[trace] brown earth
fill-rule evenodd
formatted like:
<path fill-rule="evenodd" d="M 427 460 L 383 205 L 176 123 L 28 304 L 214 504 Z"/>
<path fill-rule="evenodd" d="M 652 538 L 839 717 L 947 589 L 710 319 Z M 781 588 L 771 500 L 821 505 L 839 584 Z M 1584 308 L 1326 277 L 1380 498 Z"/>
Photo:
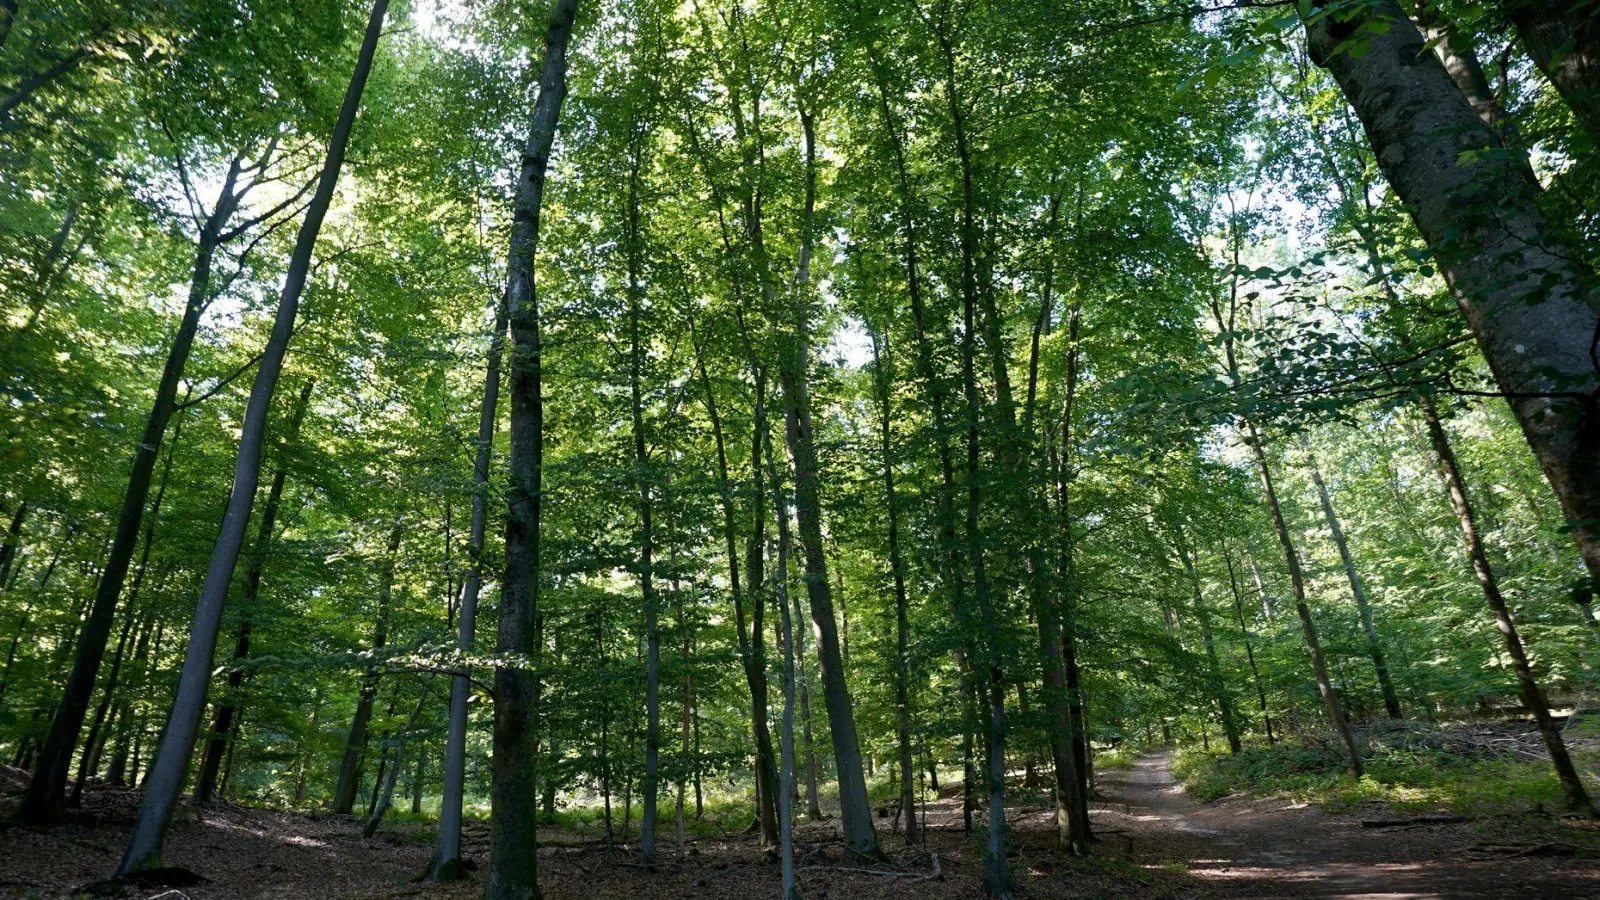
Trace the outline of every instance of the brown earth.
<path fill-rule="evenodd" d="M 1457 825 L 1375 830 L 1361 828 L 1359 819 L 1294 806 L 1282 800 L 1230 800 L 1202 806 L 1174 783 L 1165 755 L 1153 753 L 1131 770 L 1103 773 L 1093 815 L 1100 837 L 1092 860 L 1068 860 L 1053 853 L 1050 811 L 1039 805 L 1019 805 L 1011 819 L 1018 896 L 1048 898 L 1342 897 L 1347 898 L 1600 898 L 1600 864 L 1590 858 L 1511 856 L 1478 848 L 1494 845 L 1561 851 L 1566 843 L 1593 843 L 1594 829 L 1534 816 Z M 446 886 L 413 883 L 431 855 L 431 828 L 399 823 L 373 839 L 361 839 L 359 820 L 348 817 L 220 806 L 182 811 L 167 844 L 165 863 L 193 871 L 206 880 L 190 887 L 133 889 L 126 895 L 151 900 L 231 900 L 235 898 L 477 898 L 482 881 Z M 547 900 L 777 897 L 780 883 L 776 859 L 747 838 L 691 838 L 681 857 L 671 828 L 665 828 L 655 873 L 640 869 L 627 849 L 609 852 L 591 836 L 550 830 L 541 849 L 542 887 Z M 905 848 L 881 818 L 879 835 L 891 861 L 870 867 L 847 861 L 832 821 L 797 828 L 797 856 L 803 897 L 920 900 L 981 897 L 981 848 L 962 833 L 959 797 L 928 803 L 926 848 Z M 0 828 L 0 897 L 65 897 L 111 873 L 124 846 L 138 799 L 134 791 L 93 790 L 77 822 L 51 829 Z M 468 826 L 466 855 L 482 861 L 488 830 L 480 821 Z"/>

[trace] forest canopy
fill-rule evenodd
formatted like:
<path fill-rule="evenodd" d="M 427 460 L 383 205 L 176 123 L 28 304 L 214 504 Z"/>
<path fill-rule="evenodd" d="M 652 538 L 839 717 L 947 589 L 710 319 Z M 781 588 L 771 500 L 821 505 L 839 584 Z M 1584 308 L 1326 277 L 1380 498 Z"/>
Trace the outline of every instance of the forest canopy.
<path fill-rule="evenodd" d="M 88 790 L 138 788 L 118 876 L 163 869 L 162 846 L 181 809 L 223 802 L 362 815 L 369 835 L 399 806 L 437 826 L 429 880 L 482 879 L 491 898 L 538 897 L 540 826 L 586 814 L 648 869 L 710 820 L 778 849 L 784 897 L 795 895 L 794 823 L 834 819 L 848 860 L 865 865 L 923 837 L 917 810 L 951 784 L 989 895 L 1012 895 L 1007 809 L 1042 791 L 1059 853 L 1090 855 L 1097 759 L 1178 742 L 1231 751 L 1309 741 L 1359 780 L 1383 727 L 1496 718 L 1526 721 L 1558 805 L 1591 816 L 1600 754 L 1570 750 L 1562 726 L 1595 697 L 1600 543 L 1600 6 L 1593 0 L 1140 0 L 550 0 L 0 0 L 0 750 L 25 782 L 9 815 L 31 827 L 70 822 Z M 462 829 L 487 815 L 486 864 L 469 874 Z"/>

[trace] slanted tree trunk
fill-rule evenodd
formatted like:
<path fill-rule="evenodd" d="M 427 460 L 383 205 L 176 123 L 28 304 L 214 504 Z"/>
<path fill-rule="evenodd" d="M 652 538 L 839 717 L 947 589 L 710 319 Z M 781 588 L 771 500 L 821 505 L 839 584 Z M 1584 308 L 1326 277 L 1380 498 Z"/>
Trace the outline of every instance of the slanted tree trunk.
<path fill-rule="evenodd" d="M 804 308 L 781 354 L 780 377 L 785 417 L 785 434 L 793 467 L 795 504 L 809 604 L 817 642 L 818 661 L 832 736 L 845 841 L 852 855 L 873 860 L 879 855 L 854 722 L 854 711 L 846 680 L 824 548 L 820 476 L 814 440 L 808 383 L 809 355 L 807 333 L 810 302 L 809 267 L 813 241 L 816 173 L 814 129 L 810 113 L 800 112 L 805 149 L 805 195 L 801 242 L 795 284 Z M 758 249 L 758 258 L 765 260 L 765 252 Z"/>
<path fill-rule="evenodd" d="M 117 872 L 123 874 L 159 867 L 161 847 L 189 765 L 204 706 L 222 613 L 244 539 L 259 479 L 267 416 L 293 330 L 299 301 L 308 277 L 316 239 L 333 196 L 360 101 L 382 31 L 388 0 L 375 0 L 358 57 L 330 142 L 327 156 L 294 249 L 269 338 L 247 404 L 227 509 L 207 570 L 167 728 L 151 772 L 136 826 Z"/>
<path fill-rule="evenodd" d="M 804 629 L 797 629 L 795 635 L 796 644 L 794 648 L 798 679 L 797 686 L 801 714 L 802 734 L 806 759 L 805 769 L 806 809 L 807 818 L 817 822 L 823 818 L 818 795 L 818 762 L 812 724 L 810 683 L 805 664 L 806 647 Z M 792 598 L 795 621 L 803 621 L 798 595 Z"/>
<path fill-rule="evenodd" d="M 791 550 L 790 513 L 773 457 L 771 443 L 763 433 L 762 440 L 771 476 L 778 535 L 778 563 L 774 586 L 775 600 L 779 615 L 781 645 L 778 649 L 783 654 L 783 706 L 780 735 L 780 778 L 776 804 L 778 813 L 782 900 L 798 900 L 799 894 L 796 886 L 793 843 L 793 800 L 796 790 L 796 755 L 794 735 L 794 717 L 797 688 L 795 637 L 798 629 L 789 612 L 788 579 Z"/>
<path fill-rule="evenodd" d="M 1600 147 L 1600 27 L 1596 21 L 1600 11 L 1591 0 L 1503 0 L 1523 46 L 1538 67 L 1547 77 L 1595 144 Z"/>
<path fill-rule="evenodd" d="M 555 0 L 546 34 L 539 91 L 517 181 L 507 265 L 507 302 L 511 336 L 508 516 L 506 528 L 506 579 L 500 603 L 496 652 L 522 658 L 503 660 L 496 668 L 492 749 L 491 816 L 487 900 L 536 900 L 540 895 L 537 880 L 537 738 L 535 674 L 526 668 L 537 648 L 532 641 L 539 593 L 543 458 L 542 343 L 535 275 L 542 202 L 546 173 L 567 88 L 567 49 L 577 9 L 577 0 Z"/>
<path fill-rule="evenodd" d="M 278 512 L 286 482 L 290 461 L 284 457 L 279 463 L 267 496 L 240 603 L 243 617 L 238 628 L 232 666 L 227 678 L 227 691 L 218 703 L 195 789 L 195 802 L 204 804 L 212 799 L 222 758 L 229 745 L 228 736 L 231 732 L 245 670 L 242 664 L 250 652 L 251 616 L 258 601 L 267 558 L 274 536 Z M 286 452 L 294 445 L 308 408 L 315 380 L 311 379 L 303 386 L 291 413 L 281 445 Z"/>
<path fill-rule="evenodd" d="M 1217 652 L 1194 555 L 1179 532 L 1178 545 L 1180 559 L 1191 587 L 1193 607 L 1196 618 L 1200 625 L 1207 659 L 1207 672 L 1212 692 L 1217 704 L 1230 752 L 1236 754 L 1243 750 L 1232 697 L 1228 694 Z"/>
<path fill-rule="evenodd" d="M 1224 558 L 1228 568 L 1230 583 L 1238 621 L 1257 693 L 1265 730 L 1269 745 L 1275 744 L 1276 740 L 1274 734 L 1263 681 L 1253 653 L 1253 644 L 1250 632 L 1246 622 L 1240 589 L 1232 557 L 1225 549 Z"/>
<path fill-rule="evenodd" d="M 1501 592 L 1476 523 L 1475 514 L 1457 461 L 1432 397 L 1425 393 L 1419 396 L 1431 444 L 1437 457 L 1437 468 L 1460 526 L 1466 550 L 1504 641 L 1524 704 L 1534 717 L 1561 784 L 1568 809 L 1590 816 L 1596 815 L 1596 811 L 1577 772 L 1533 672 L 1510 610 Z"/>
<path fill-rule="evenodd" d="M 212 269 L 216 252 L 226 239 L 225 229 L 239 207 L 243 194 L 239 182 L 244 166 L 243 156 L 235 156 L 226 173 L 218 201 L 199 230 L 185 310 L 170 345 L 156 393 L 156 398 L 134 450 L 134 458 L 105 565 L 98 582 L 87 620 L 76 645 L 77 653 L 60 702 L 39 752 L 38 763 L 18 812 L 19 820 L 40 825 L 61 820 L 64 813 L 64 794 L 70 763 L 87 711 L 126 576 L 141 535 L 141 525 L 156 464 L 169 422 L 178 408 L 177 391 L 203 314 L 211 300 Z"/>
<path fill-rule="evenodd" d="M 468 564 L 463 578 L 458 613 L 457 651 L 463 656 L 471 652 L 475 641 L 476 615 L 482 580 L 482 562 L 487 524 L 489 477 L 493 441 L 496 428 L 501 369 L 507 318 L 505 303 L 497 303 L 483 387 L 474 466 L 472 507 L 468 543 Z M 464 666 L 452 676 L 437 849 L 424 878 L 430 881 L 457 881 L 464 877 L 460 859 L 465 776 L 468 706 L 471 691 L 470 670 Z"/>
<path fill-rule="evenodd" d="M 1369 655 L 1374 664 L 1386 712 L 1390 719 L 1401 719 L 1402 714 L 1398 698 L 1389 670 L 1368 597 L 1356 567 L 1341 525 L 1331 501 L 1331 496 L 1315 458 L 1310 452 L 1309 446 L 1302 435 L 1302 448 L 1305 452 L 1323 512 L 1355 600 Z"/>
<path fill-rule="evenodd" d="M 368 838 L 372 837 L 390 808 L 399 774 L 404 767 L 406 750 L 410 736 L 416 729 L 427 698 L 427 693 L 423 692 L 419 697 L 407 722 L 400 734 L 394 738 L 394 752 L 389 764 L 386 776 L 381 778 L 381 785 L 375 784 L 374 806 L 363 825 L 362 836 Z"/>
<path fill-rule="evenodd" d="M 382 669 L 375 663 L 367 666 L 341 762 L 333 805 L 334 813 L 351 814 L 360 786 L 360 761 L 368 742 L 368 729 Z M 371 652 L 378 653 L 387 645 L 389 606 L 392 597 L 397 556 L 404 529 L 404 518 L 402 514 L 396 517 L 388 539 L 378 587 Z"/>
<path fill-rule="evenodd" d="M 729 588 L 740 658 L 751 700 L 752 734 L 756 752 L 757 815 L 763 843 L 773 844 L 778 840 L 776 808 L 777 776 L 767 718 L 765 664 L 758 657 L 746 628 L 740 580 L 735 501 L 727 460 L 726 439 L 699 337 L 691 318 L 690 325 L 696 363 L 716 449 L 718 488 L 723 517 L 725 551 L 729 572 Z M 761 526 L 759 489 L 755 498 L 758 528 Z M 764 391 L 757 390 L 757 402 L 761 404 Z M 758 421 L 764 420 L 764 414 L 756 416 Z M 752 595 L 758 605 L 760 595 Z M 752 547 L 753 556 L 760 552 Z M 759 463 L 755 474 L 759 476 Z"/>
<path fill-rule="evenodd" d="M 1306 29 L 1311 58 L 1331 73 L 1360 118 L 1379 165 L 1429 245 L 1482 352 L 1562 506 L 1592 577 L 1600 577 L 1600 460 L 1594 451 L 1600 430 L 1600 408 L 1594 401 L 1600 381 L 1593 359 L 1593 337 L 1600 328 L 1600 300 L 1575 261 L 1580 257 L 1544 216 L 1538 204 L 1540 187 L 1524 155 L 1506 152 L 1499 135 L 1483 123 L 1394 0 L 1379 0 L 1308 18 Z M 1368 52 L 1340 52 L 1341 43 L 1359 34 Z"/>

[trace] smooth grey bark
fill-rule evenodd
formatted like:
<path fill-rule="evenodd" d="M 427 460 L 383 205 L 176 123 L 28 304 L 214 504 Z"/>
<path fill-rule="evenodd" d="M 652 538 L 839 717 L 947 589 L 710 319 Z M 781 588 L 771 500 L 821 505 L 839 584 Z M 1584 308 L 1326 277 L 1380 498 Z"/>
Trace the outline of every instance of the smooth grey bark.
<path fill-rule="evenodd" d="M 457 650 L 464 657 L 473 650 L 477 608 L 482 580 L 482 558 L 486 537 L 490 463 L 496 426 L 507 313 L 503 302 L 497 304 L 485 372 L 474 465 L 472 509 L 469 528 L 467 569 L 464 573 L 458 611 Z M 425 876 L 428 881 L 455 881 L 464 878 L 460 860 L 466 755 L 466 737 L 471 686 L 470 671 L 464 663 L 452 676 L 440 817 L 436 851 Z"/>
<path fill-rule="evenodd" d="M 756 752 L 757 816 L 763 842 L 772 843 L 778 839 L 777 818 L 775 805 L 778 779 L 767 718 L 767 689 L 764 660 L 759 658 L 759 623 L 755 629 L 757 640 L 754 648 L 746 628 L 743 598 L 741 592 L 735 503 L 727 459 L 726 440 L 715 396 L 705 362 L 699 334 L 691 317 L 690 328 L 697 367 L 704 394 L 704 402 L 712 427 L 716 453 L 719 498 L 723 516 L 725 550 L 729 571 L 729 587 L 739 654 L 751 700 L 752 734 Z M 763 403 L 764 389 L 756 392 L 757 404 Z M 764 413 L 758 408 L 756 418 L 757 422 L 764 421 Z M 759 529 L 760 515 L 759 492 L 756 498 Z M 759 593 L 754 593 L 756 604 L 759 611 Z M 759 475 L 760 466 L 758 462 L 754 467 Z"/>
<path fill-rule="evenodd" d="M 819 668 L 832 737 L 845 841 L 851 853 L 860 858 L 875 859 L 879 854 L 862 767 L 853 709 L 846 680 L 823 542 L 820 474 L 814 439 L 807 374 L 809 355 L 807 333 L 810 324 L 803 319 L 793 323 L 787 346 L 781 353 L 780 378 L 785 418 L 785 434 L 793 470 L 795 506 L 809 605 L 815 634 Z M 809 112 L 800 112 L 805 150 L 805 196 L 801 240 L 795 282 L 796 293 L 805 299 L 803 305 L 809 310 L 810 273 L 816 194 L 815 130 Z M 764 251 L 758 250 L 759 258 L 765 259 Z"/>
<path fill-rule="evenodd" d="M 915 772 L 912 754 L 911 735 L 908 599 L 899 530 L 899 511 L 894 474 L 895 456 L 892 430 L 893 408 L 886 328 L 881 336 L 869 323 L 869 333 L 872 340 L 874 373 L 880 411 L 880 436 L 889 558 L 895 602 L 895 693 L 900 805 L 900 814 L 905 823 L 905 840 L 907 844 L 917 844 L 920 834 L 916 817 Z"/>
<path fill-rule="evenodd" d="M 1523 47 L 1559 93 L 1596 146 L 1600 146 L 1600 23 L 1600 5 L 1591 0 L 1505 0 L 1504 4 Z"/>
<path fill-rule="evenodd" d="M 375 0 L 356 65 L 331 137 L 326 158 L 291 257 L 270 337 L 260 361 L 245 412 L 231 492 L 199 598 L 168 723 L 147 781 L 139 817 L 117 874 L 160 867 L 160 851 L 189 765 L 204 706 L 222 613 L 248 525 L 259 478 L 268 413 L 292 334 L 299 302 L 309 274 L 316 240 L 334 193 L 347 146 L 380 37 L 388 0 Z"/>
<path fill-rule="evenodd" d="M 87 621 L 78 640 L 73 665 L 17 815 L 22 822 L 45 824 L 60 821 L 64 813 L 64 794 L 71 760 L 94 688 L 128 570 L 141 535 L 141 526 L 155 469 L 168 426 L 178 408 L 177 391 L 203 314 L 211 300 L 212 269 L 216 252 L 226 239 L 225 229 L 241 203 L 244 191 L 238 183 L 245 166 L 242 156 L 234 156 L 226 175 L 216 204 L 200 226 L 185 309 L 168 351 L 153 405 L 134 451 L 134 458 L 105 565 L 95 591 Z"/>
<path fill-rule="evenodd" d="M 654 865 L 660 741 L 660 646 L 658 598 L 654 580 L 654 503 L 644 422 L 642 376 L 645 352 L 640 326 L 643 303 L 640 266 L 641 240 L 638 182 L 643 151 L 635 144 L 628 174 L 627 191 L 627 219 L 624 239 L 626 248 L 628 325 L 630 342 L 628 363 L 635 487 L 638 495 L 638 575 L 643 603 L 646 644 L 646 723 L 644 755 L 643 804 L 640 835 L 640 860 L 647 869 Z M 644 139 L 635 130 L 635 139 Z"/>
<path fill-rule="evenodd" d="M 543 471 L 542 343 L 535 273 L 545 176 L 567 90 L 567 49 L 577 10 L 577 0 L 554 0 L 546 33 L 539 91 L 517 178 L 507 262 L 506 296 L 511 337 L 508 513 L 505 538 L 506 576 L 499 609 L 496 650 L 504 657 L 496 667 L 487 900 L 536 900 L 540 895 L 537 880 L 537 677 L 529 668 L 537 651 L 533 631 L 538 609 Z"/>
<path fill-rule="evenodd" d="M 1369 655 L 1374 665 L 1386 713 L 1390 719 L 1402 719 L 1402 713 L 1365 587 L 1355 566 L 1347 540 L 1331 500 L 1331 495 L 1307 440 L 1302 436 L 1301 442 L 1325 518 L 1356 604 Z"/>
<path fill-rule="evenodd" d="M 250 653 L 251 617 L 258 600 L 266 562 L 275 533 L 277 518 L 290 464 L 287 459 L 280 459 L 268 493 L 239 604 L 243 617 L 238 628 L 232 666 L 228 674 L 226 694 L 219 700 L 195 788 L 195 803 L 208 803 L 212 798 L 224 753 L 232 751 L 229 736 L 232 732 L 245 670 L 242 664 Z M 292 409 L 281 446 L 287 451 L 296 442 L 309 405 L 316 379 L 310 379 L 303 387 Z"/>
<path fill-rule="evenodd" d="M 393 797 L 399 774 L 404 767 L 406 751 L 411 734 L 415 731 L 427 698 L 427 692 L 423 692 L 418 698 L 412 713 L 400 734 L 393 740 L 394 752 L 381 786 L 374 785 L 377 792 L 374 807 L 364 823 L 362 830 L 363 837 L 370 838 L 375 834 L 382 820 L 392 806 Z"/>
<path fill-rule="evenodd" d="M 794 654 L 796 659 L 800 710 L 802 726 L 801 738 L 804 745 L 806 760 L 805 766 L 806 812 L 808 818 L 816 822 L 823 818 L 818 793 L 818 762 L 813 731 L 811 708 L 811 686 L 805 664 L 806 647 L 804 629 L 796 631 L 796 643 Z M 792 597 L 795 621 L 803 621 L 798 595 Z"/>
<path fill-rule="evenodd" d="M 796 753 L 794 733 L 794 719 L 797 688 L 795 638 L 799 629 L 790 616 L 788 582 L 792 541 L 790 526 L 790 512 L 773 456 L 771 442 L 762 434 L 762 442 L 771 476 L 778 535 L 778 564 L 774 579 L 774 598 L 779 614 L 780 637 L 782 646 L 778 648 L 783 655 L 783 706 L 780 731 L 780 776 L 776 802 L 779 830 L 781 900 L 798 900 L 793 849 L 793 801 L 796 790 Z"/>
<path fill-rule="evenodd" d="M 1478 529 L 1474 510 L 1458 463 L 1432 397 L 1424 393 L 1419 396 L 1430 441 L 1435 452 L 1438 472 L 1458 521 L 1469 558 L 1504 641 L 1517 680 L 1522 701 L 1534 717 L 1561 784 L 1568 809 L 1592 817 L 1596 812 L 1550 712 L 1548 704 L 1536 680 L 1510 610 L 1501 592 Z"/>
<path fill-rule="evenodd" d="M 333 807 L 335 813 L 348 815 L 352 812 L 360 784 L 361 759 L 368 743 L 368 731 L 381 673 L 379 666 L 375 662 L 366 668 L 351 726 L 348 733 L 337 781 Z M 389 610 L 395 577 L 396 559 L 404 529 L 404 515 L 396 517 L 390 532 L 380 573 L 371 650 L 375 655 L 387 645 Z"/>
<path fill-rule="evenodd" d="M 1305 24 L 1311 59 L 1332 74 L 1361 121 L 1380 168 L 1425 238 L 1478 344 L 1559 501 L 1592 577 L 1600 577 L 1600 459 L 1593 450 L 1600 441 L 1600 369 L 1593 354 L 1600 331 L 1600 306 L 1591 277 L 1574 262 L 1580 257 L 1538 207 L 1540 187 L 1525 157 L 1506 151 L 1499 135 L 1483 123 L 1394 0 L 1341 7 L 1334 16 L 1321 9 Z M 1359 55 L 1347 51 L 1345 41 L 1358 36 L 1368 47 Z"/>

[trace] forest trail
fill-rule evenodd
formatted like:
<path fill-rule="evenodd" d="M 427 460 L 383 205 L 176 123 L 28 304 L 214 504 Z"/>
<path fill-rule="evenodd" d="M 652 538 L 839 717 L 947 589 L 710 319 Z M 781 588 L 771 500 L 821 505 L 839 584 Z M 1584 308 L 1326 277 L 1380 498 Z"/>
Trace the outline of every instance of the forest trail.
<path fill-rule="evenodd" d="M 1131 769 L 1104 772 L 1098 780 L 1100 794 L 1091 813 L 1100 837 L 1099 854 L 1144 865 L 1183 869 L 1207 897 L 1320 897 L 1356 900 L 1431 900 L 1435 898 L 1565 898 L 1600 897 L 1600 865 L 1593 860 L 1534 858 L 1476 858 L 1475 844 L 1528 843 L 1527 822 L 1473 822 L 1440 826 L 1374 829 L 1361 827 L 1361 817 L 1336 815 L 1280 798 L 1224 800 L 1207 805 L 1192 799 L 1174 777 L 1168 752 L 1144 754 Z M 1366 818 L 1384 818 L 1387 814 L 1373 809 Z M 1516 837 L 1500 832 L 1517 828 Z"/>

